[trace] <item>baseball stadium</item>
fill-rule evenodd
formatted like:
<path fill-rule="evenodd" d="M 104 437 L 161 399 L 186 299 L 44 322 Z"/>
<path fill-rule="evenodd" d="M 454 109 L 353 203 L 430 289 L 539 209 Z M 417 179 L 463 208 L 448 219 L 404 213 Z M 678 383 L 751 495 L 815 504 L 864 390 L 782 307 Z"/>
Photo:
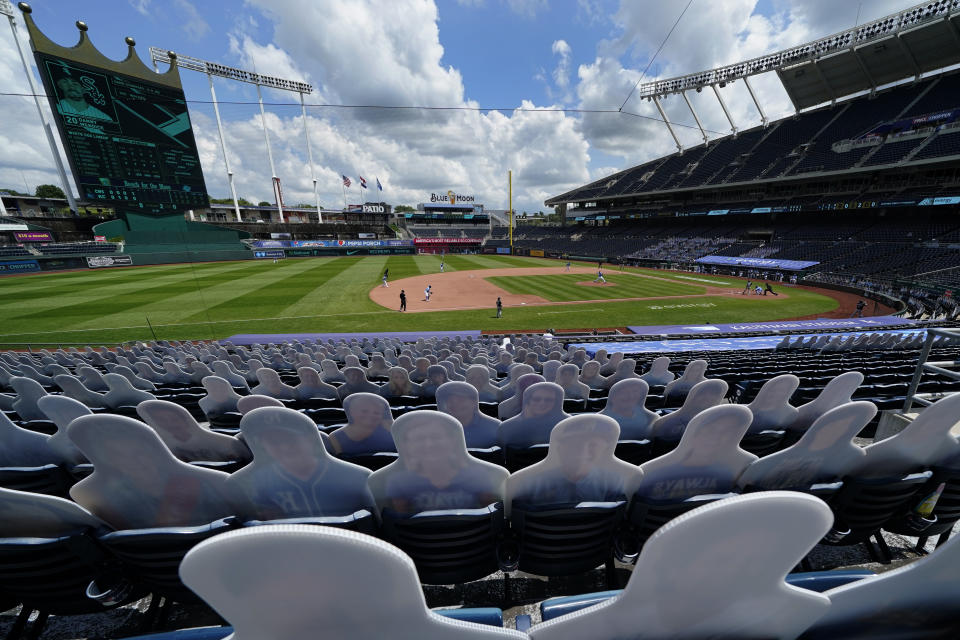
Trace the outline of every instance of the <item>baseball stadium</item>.
<path fill-rule="evenodd" d="M 0 191 L 0 627 L 7 640 L 176 640 L 334 638 L 733 638 L 934 640 L 960 637 L 960 344 L 960 2 L 937 0 L 895 10 L 843 29 L 708 69 L 652 65 L 673 34 L 707 8 L 679 7 L 643 73 L 631 71 L 620 109 L 520 107 L 510 118 L 575 118 L 584 132 L 595 117 L 637 118 L 667 141 L 646 159 L 555 181 L 549 153 L 488 160 L 503 177 L 497 188 L 464 170 L 456 183 L 428 185 L 430 167 L 386 167 L 371 179 L 330 170 L 338 128 L 330 110 L 361 113 L 363 126 L 456 128 L 453 112 L 484 119 L 484 135 L 498 141 L 516 121 L 487 107 L 334 102 L 337 74 L 327 69 L 293 79 L 225 63 L 125 40 L 126 58 L 106 55 L 104 31 L 78 20 L 74 44 L 61 44 L 63 17 L 50 7 L 0 0 L 12 66 L 25 90 L 0 96 L 41 125 L 35 141 L 8 120 L 0 135 L 14 154 L 50 153 L 39 173 L 59 183 Z M 260 53 L 285 75 L 304 69 L 280 27 Z M 250 174 L 271 189 L 272 202 L 244 198 Z M 146 29 L 159 7 L 130 2 Z M 241 30 L 230 33 L 232 55 L 251 42 Z M 0 155 L 0 177 L 15 169 L 18 161 Z M 514 199 L 541 207 L 537 214 L 518 213 Z M 556 39 L 552 51 L 566 61 L 569 44 Z M 370 0 L 354 10 L 394 10 Z M 773 84 L 789 109 L 774 108 Z"/>

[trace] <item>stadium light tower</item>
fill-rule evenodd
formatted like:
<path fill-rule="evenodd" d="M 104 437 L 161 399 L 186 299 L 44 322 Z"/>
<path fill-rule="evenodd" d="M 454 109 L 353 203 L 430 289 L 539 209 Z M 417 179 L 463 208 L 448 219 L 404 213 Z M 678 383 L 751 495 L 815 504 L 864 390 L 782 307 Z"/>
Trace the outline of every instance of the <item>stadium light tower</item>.
<path fill-rule="evenodd" d="M 13 35 L 14 43 L 24 68 L 35 103 L 57 170 L 62 188 L 68 202 L 69 209 L 74 213 L 78 212 L 78 206 L 69 184 L 64 166 L 50 126 L 45 117 L 40 100 L 41 93 L 37 88 L 31 67 L 27 62 L 22 50 L 19 38 L 15 19 L 14 8 L 8 0 L 0 0 L 0 13 L 7 16 Z M 20 8 L 26 12 L 30 7 Z"/>
<path fill-rule="evenodd" d="M 238 199 L 226 150 L 222 124 L 212 77 L 217 76 L 248 83 L 256 86 L 269 163 L 272 175 L 272 185 L 281 223 L 284 218 L 279 178 L 277 177 L 266 123 L 261 91 L 262 86 L 277 89 L 297 92 L 300 96 L 301 107 L 315 199 L 319 220 L 322 224 L 322 217 L 315 172 L 303 98 L 304 94 L 312 93 L 313 87 L 308 84 L 259 74 L 179 54 L 173 55 L 168 51 L 151 46 L 150 53 L 154 66 L 159 62 L 178 65 L 179 67 L 207 74 L 218 128 L 219 136 L 237 221 L 241 221 Z"/>

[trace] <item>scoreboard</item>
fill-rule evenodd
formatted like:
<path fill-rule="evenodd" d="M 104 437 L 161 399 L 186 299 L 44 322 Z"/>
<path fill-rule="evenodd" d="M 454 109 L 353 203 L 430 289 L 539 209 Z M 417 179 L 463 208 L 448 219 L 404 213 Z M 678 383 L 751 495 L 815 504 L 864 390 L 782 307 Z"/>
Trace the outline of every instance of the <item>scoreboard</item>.
<path fill-rule="evenodd" d="M 36 51 L 36 60 L 50 104 L 81 198 L 110 206 L 122 212 L 161 215 L 210 206 L 184 95 L 181 89 Z"/>

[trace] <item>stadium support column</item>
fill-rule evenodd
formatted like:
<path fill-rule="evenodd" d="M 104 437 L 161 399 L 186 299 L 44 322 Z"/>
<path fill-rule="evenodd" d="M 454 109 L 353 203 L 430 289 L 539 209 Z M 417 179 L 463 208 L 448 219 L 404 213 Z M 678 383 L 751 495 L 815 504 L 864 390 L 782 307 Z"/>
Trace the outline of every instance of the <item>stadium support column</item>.
<path fill-rule="evenodd" d="M 705 144 L 708 142 L 708 138 L 705 132 L 701 122 L 685 91 L 682 91 L 681 94 L 687 105 L 697 124 L 702 136 L 703 140 Z"/>
<path fill-rule="evenodd" d="M 512 256 L 513 253 L 513 237 L 514 215 L 512 204 L 512 170 L 508 170 L 508 193 L 509 219 L 509 243 Z"/>
<path fill-rule="evenodd" d="M 768 124 L 768 120 L 749 82 L 747 77 L 745 76 L 743 80 L 754 103 L 761 117 L 762 124 L 765 128 Z"/>
<path fill-rule="evenodd" d="M 674 141 L 679 152 L 683 153 L 683 147 L 678 138 L 659 101 L 658 96 L 654 95 L 652 99 L 661 117 Z"/>
<path fill-rule="evenodd" d="M 65 169 L 51 128 L 45 117 L 39 98 L 45 94 L 40 92 L 36 85 L 32 70 L 23 53 L 18 34 L 12 6 L 5 0 L 0 0 L 0 12 L 7 16 L 13 35 L 15 45 L 28 80 L 41 123 L 45 133 L 56 167 L 61 185 L 71 211 L 78 212 L 78 206 L 69 183 Z M 29 7 L 25 7 L 24 11 L 29 13 Z"/>
<path fill-rule="evenodd" d="M 261 115 L 261 121 L 265 138 L 267 152 L 272 178 L 272 188 L 275 194 L 275 198 L 278 209 L 281 224 L 285 221 L 282 206 L 279 190 L 277 187 L 277 178 L 265 117 L 265 112 L 262 97 L 261 85 L 259 83 L 255 85 L 257 90 L 259 107 Z"/>
<path fill-rule="evenodd" d="M 233 178 L 233 173 L 231 169 L 225 143 L 225 138 L 223 134 L 223 128 L 212 76 L 209 72 L 207 75 L 217 124 L 219 137 L 227 174 L 229 187 L 233 201 L 236 220 L 238 222 L 242 222 L 238 199 Z"/>
<path fill-rule="evenodd" d="M 737 127 L 733 121 L 728 109 L 718 90 L 716 85 L 711 85 L 711 86 L 716 97 L 721 106 L 724 113 L 731 127 L 732 132 L 735 136 L 738 131 Z"/>
<path fill-rule="evenodd" d="M 312 149 L 309 136 L 307 121 L 307 115 L 304 102 L 304 96 L 303 92 L 298 92 L 300 97 L 302 115 L 307 149 L 311 173 L 311 177 L 318 216 L 318 223 L 322 224 L 322 218 L 321 207 L 319 199 L 317 182 L 312 153 Z"/>

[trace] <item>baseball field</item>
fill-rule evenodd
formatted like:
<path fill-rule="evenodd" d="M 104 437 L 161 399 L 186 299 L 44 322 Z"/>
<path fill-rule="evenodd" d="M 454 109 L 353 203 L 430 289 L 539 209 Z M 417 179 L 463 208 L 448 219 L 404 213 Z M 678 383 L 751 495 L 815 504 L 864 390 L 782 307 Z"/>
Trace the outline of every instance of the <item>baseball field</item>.
<path fill-rule="evenodd" d="M 314 258 L 164 265 L 0 277 L 0 342 L 8 347 L 26 344 L 108 344 L 137 339 L 218 339 L 238 333 L 346 332 L 454 330 L 541 331 L 548 329 L 584 329 L 686 323 L 720 323 L 782 319 L 837 313 L 842 300 L 834 294 L 772 283 L 777 296 L 742 295 L 743 279 L 651 270 L 604 268 L 605 283 L 597 281 L 597 265 L 574 263 L 568 271 L 563 262 L 536 258 L 460 255 L 421 255 Z M 398 312 L 401 288 L 407 293 L 407 313 Z M 496 297 L 503 298 L 503 319 L 495 318 Z M 380 285 L 384 269 L 389 270 L 388 287 Z M 430 301 L 425 300 L 425 287 L 431 286 Z"/>

